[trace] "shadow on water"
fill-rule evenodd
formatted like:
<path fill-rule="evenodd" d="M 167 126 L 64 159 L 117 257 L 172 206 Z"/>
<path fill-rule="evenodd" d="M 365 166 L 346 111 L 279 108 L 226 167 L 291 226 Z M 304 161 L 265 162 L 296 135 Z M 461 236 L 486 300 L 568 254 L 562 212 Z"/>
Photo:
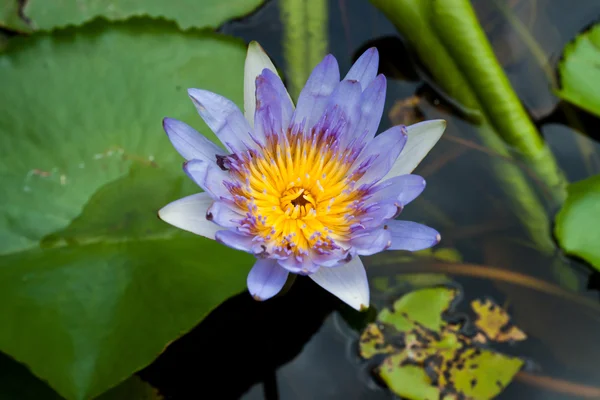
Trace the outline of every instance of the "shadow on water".
<path fill-rule="evenodd" d="M 450 123 L 446 135 L 416 172 L 427 178 L 428 188 L 403 214 L 403 218 L 437 227 L 444 238 L 438 248 L 453 253 L 453 262 L 443 262 L 431 255 L 408 256 L 397 251 L 365 259 L 372 288 L 373 305 L 380 310 L 410 288 L 404 286 L 383 288 L 373 283 L 386 279 L 397 283 L 405 276 L 435 274 L 448 277 L 463 288 L 465 299 L 488 297 L 508 307 L 516 325 L 528 333 L 529 339 L 517 345 L 501 348 L 504 352 L 527 359 L 526 368 L 499 398 L 504 399 L 554 399 L 599 398 L 600 378 L 596 364 L 600 356 L 600 325 L 599 278 L 586 266 L 559 254 L 543 254 L 535 248 L 508 205 L 488 164 L 499 156 L 480 146 L 473 128 L 451 101 L 435 90 L 435 86 L 399 39 L 393 26 L 367 2 L 331 0 L 329 6 L 329 47 L 345 72 L 360 52 L 370 46 L 377 46 L 381 54 L 381 69 L 388 77 L 388 99 L 381 131 L 395 123 L 409 123 L 425 118 L 445 118 Z M 170 345 L 157 361 L 140 373 L 169 399 L 201 398 L 208 393 L 219 391 L 219 398 L 274 399 L 389 399 L 392 395 L 371 377 L 370 365 L 360 360 L 357 351 L 357 332 L 339 314 L 340 303 L 307 279 L 299 279 L 287 295 L 265 303 L 256 303 L 245 293 L 226 301 L 189 334 Z M 551 91 L 555 69 L 564 45 L 600 15 L 600 3 L 596 0 L 564 0 L 475 0 L 474 5 L 500 60 L 517 92 L 544 135 L 570 182 L 600 172 L 598 137 L 600 120 L 558 101 Z M 258 40 L 285 74 L 278 3 L 272 0 L 253 16 L 224 26 L 221 31 L 250 40 Z M 517 164 L 543 198 L 544 188 L 523 165 Z M 591 150 L 585 160 L 579 151 L 583 146 Z M 547 211 L 551 220 L 556 210 L 550 204 Z"/>

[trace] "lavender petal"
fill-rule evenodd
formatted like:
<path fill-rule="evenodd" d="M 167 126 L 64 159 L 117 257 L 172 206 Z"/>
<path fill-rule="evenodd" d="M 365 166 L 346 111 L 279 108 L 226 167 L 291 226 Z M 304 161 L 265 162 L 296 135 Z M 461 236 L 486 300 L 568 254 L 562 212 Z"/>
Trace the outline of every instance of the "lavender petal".
<path fill-rule="evenodd" d="M 360 103 L 360 120 L 355 130 L 355 135 L 364 137 L 363 141 L 369 142 L 376 134 L 381 120 L 385 104 L 386 90 L 386 80 L 385 75 L 381 74 L 376 77 L 362 93 Z"/>
<path fill-rule="evenodd" d="M 372 47 L 365 51 L 357 60 L 353 65 L 343 80 L 354 80 L 360 82 L 363 91 L 370 84 L 377 74 L 379 62 L 379 55 L 376 48 Z"/>
<path fill-rule="evenodd" d="M 402 150 L 406 142 L 407 138 L 404 126 L 395 126 L 380 134 L 368 143 L 354 164 L 355 168 L 364 169 L 366 173 L 356 182 L 359 184 L 376 182 L 385 176 L 392 167 Z"/>
<path fill-rule="evenodd" d="M 256 102 L 255 123 L 254 136 L 260 143 L 264 143 L 265 139 L 268 135 L 275 134 L 281 135 L 287 131 L 294 109 L 293 105 L 280 78 L 274 73 L 266 68 L 256 79 Z"/>
<path fill-rule="evenodd" d="M 198 112 L 208 126 L 217 136 L 227 149 L 233 152 L 241 152 L 250 146 L 252 142 L 250 137 L 251 127 L 237 106 L 231 101 L 219 95 L 205 90 L 195 89 L 188 89 L 188 93 L 194 104 Z"/>
<path fill-rule="evenodd" d="M 375 186 L 372 190 L 372 194 L 368 201 L 373 203 L 382 202 L 392 202 L 397 203 L 403 207 L 407 205 L 422 193 L 426 186 L 426 182 L 421 176 L 408 174 L 395 177 L 384 181 Z"/>
<path fill-rule="evenodd" d="M 234 228 L 240 225 L 240 221 L 245 217 L 237 211 L 233 209 L 230 205 L 222 201 L 215 201 L 210 208 L 206 211 L 206 218 L 216 224 L 224 228 Z"/>
<path fill-rule="evenodd" d="M 286 282 L 288 275 L 288 271 L 280 267 L 275 260 L 267 259 L 258 259 L 249 273 L 247 277 L 247 283 L 248 289 L 253 298 L 258 301 L 264 301 L 274 296 L 281 291 Z"/>
<path fill-rule="evenodd" d="M 440 242 L 441 238 L 439 233 L 432 228 L 415 222 L 394 220 L 386 223 L 391 234 L 392 243 L 388 250 L 403 250 L 416 251 L 432 247 Z"/>
<path fill-rule="evenodd" d="M 298 125 L 303 124 L 305 131 L 309 131 L 321 116 L 327 103 L 328 98 L 337 86 L 340 80 L 339 69 L 337 61 L 332 55 L 327 55 L 313 70 L 299 96 L 296 109 L 292 119 L 292 125 Z"/>
<path fill-rule="evenodd" d="M 245 118 L 249 121 L 250 127 L 254 126 L 254 119 L 256 103 L 256 93 L 255 80 L 266 68 L 276 73 L 276 69 L 269 57 L 257 41 L 252 41 L 249 44 L 244 67 L 244 112 Z"/>
<path fill-rule="evenodd" d="M 255 253 L 254 249 L 256 248 L 256 242 L 253 241 L 253 237 L 248 235 L 244 235 L 231 230 L 220 230 L 215 236 L 215 240 L 229 247 L 239 250 L 251 253 Z"/>
<path fill-rule="evenodd" d="M 349 142 L 354 135 L 355 129 L 360 117 L 360 102 L 361 94 L 360 83 L 353 81 L 341 81 L 327 101 L 327 105 L 323 114 L 319 120 L 315 125 L 315 129 L 321 132 L 329 131 L 341 139 L 341 143 L 345 144 Z"/>
<path fill-rule="evenodd" d="M 226 152 L 221 148 L 191 127 L 183 122 L 170 118 L 163 119 L 163 127 L 175 149 L 187 160 L 193 159 L 197 159 L 209 161 L 214 161 L 216 155 L 226 155 Z"/>
<path fill-rule="evenodd" d="M 231 194 L 224 185 L 224 183 L 229 177 L 227 173 L 219 168 L 215 163 L 213 163 L 201 160 L 190 160 L 184 164 L 184 170 L 189 177 L 205 191 L 207 192 L 216 200 L 223 198 L 230 198 Z"/>
<path fill-rule="evenodd" d="M 357 237 L 351 239 L 351 244 L 358 255 L 370 255 L 375 254 L 387 249 L 391 246 L 392 240 L 391 232 L 387 229 L 379 228 L 366 233 L 362 233 Z"/>

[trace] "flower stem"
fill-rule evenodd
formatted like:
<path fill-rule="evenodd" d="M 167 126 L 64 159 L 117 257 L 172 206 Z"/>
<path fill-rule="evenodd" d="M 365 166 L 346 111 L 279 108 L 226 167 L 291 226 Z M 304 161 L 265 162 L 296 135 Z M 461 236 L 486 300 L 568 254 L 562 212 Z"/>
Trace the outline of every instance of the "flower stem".
<path fill-rule="evenodd" d="M 326 54 L 328 45 L 327 34 L 327 23 L 328 15 L 327 2 L 323 0 L 280 0 L 281 16 L 284 27 L 283 47 L 289 81 L 287 86 L 292 97 L 296 100 L 311 71 L 323 58 Z"/>
<path fill-rule="evenodd" d="M 553 156 L 525 111 L 497 60 L 468 0 L 371 0 L 374 5 L 384 12 L 414 49 L 435 80 L 447 94 L 468 109 L 479 111 L 478 132 L 482 142 L 502 156 L 513 157 L 505 143 L 515 148 L 530 167 L 550 189 L 554 203 L 561 204 L 565 197 L 564 176 L 557 165 Z M 550 223 L 538 196 L 518 168 L 503 161 L 493 160 L 492 167 L 508 198 L 514 211 L 540 250 L 546 254 L 553 254 L 555 247 L 550 237 Z"/>

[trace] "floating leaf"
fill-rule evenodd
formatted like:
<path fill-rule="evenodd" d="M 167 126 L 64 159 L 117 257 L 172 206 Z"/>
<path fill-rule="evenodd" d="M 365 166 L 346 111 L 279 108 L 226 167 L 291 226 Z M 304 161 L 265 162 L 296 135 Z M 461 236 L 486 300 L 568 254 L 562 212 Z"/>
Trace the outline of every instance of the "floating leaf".
<path fill-rule="evenodd" d="M 157 0 L 55 0 L 51 1 L 43 0 L 1 0 L 0 5 L 0 26 L 9 29 L 24 32 L 28 32 L 36 30 L 50 30 L 71 25 L 80 25 L 99 17 L 114 21 L 124 20 L 133 17 L 145 16 L 164 19 L 176 22 L 182 29 L 195 28 L 215 28 L 230 20 L 244 16 L 255 11 L 265 0 L 228 0 L 225 7 L 222 0 L 179 0 L 168 2 Z"/>
<path fill-rule="evenodd" d="M 385 309 L 379 314 L 377 322 L 369 325 L 362 333 L 359 344 L 361 357 L 369 359 L 377 355 L 388 355 L 376 369 L 377 373 L 393 392 L 405 398 L 414 400 L 453 399 L 491 399 L 500 393 L 510 382 L 523 365 L 523 361 L 482 347 L 471 338 L 461 333 L 459 325 L 450 324 L 443 320 L 442 315 L 448 311 L 458 293 L 454 288 L 430 288 L 410 292 L 395 302 L 392 310 Z"/>
<path fill-rule="evenodd" d="M 63 400 L 63 398 L 56 393 L 46 384 L 31 374 L 26 367 L 9 358 L 0 352 L 0 398 L 3 400 Z M 136 376 L 134 376 L 97 398 L 96 400 L 161 400 L 162 398 L 156 390 Z"/>
<path fill-rule="evenodd" d="M 600 174 L 569 185 L 567 199 L 556 218 L 555 234 L 561 247 L 569 254 L 580 257 L 600 271 L 600 226 L 598 222 L 600 218 Z"/>
<path fill-rule="evenodd" d="M 502 308 L 495 304 L 491 300 L 487 299 L 485 301 L 475 300 L 470 304 L 477 316 L 475 323 L 476 327 L 490 340 L 498 342 L 515 341 L 526 340 L 526 334 L 517 327 L 510 324 L 510 318 L 507 312 Z"/>
<path fill-rule="evenodd" d="M 445 323 L 442 318 L 442 314 L 449 308 L 456 295 L 456 290 L 447 288 L 428 288 L 415 291 L 402 297 L 394 303 L 392 310 L 386 309 L 382 310 L 378 316 L 378 320 L 382 322 L 393 326 L 400 332 L 405 332 L 414 328 L 415 323 L 438 332 Z"/>
<path fill-rule="evenodd" d="M 600 24 L 597 24 L 587 31 L 577 36 L 575 40 L 567 45 L 564 50 L 563 58 L 558 67 L 561 85 L 561 89 L 556 93 L 559 97 L 576 105 L 590 112 L 600 116 L 600 68 L 597 67 L 600 65 Z"/>
<path fill-rule="evenodd" d="M 170 201 L 199 190 L 179 170 L 183 159 L 172 149 L 160 123 L 164 116 L 182 119 L 209 134 L 186 95 L 187 87 L 203 87 L 242 102 L 244 44 L 213 33 L 182 32 L 166 21 L 134 20 L 122 25 L 98 21 L 82 28 L 11 40 L 9 49 L 0 56 L 0 199 L 0 349 L 24 364 L 67 399 L 89 399 L 111 388 L 153 360 L 167 344 L 190 329 L 223 300 L 245 289 L 245 277 L 253 259 L 244 254 L 168 226 L 156 217 L 156 211 Z"/>
<path fill-rule="evenodd" d="M 21 32 L 30 32 L 31 28 L 27 24 L 25 20 L 21 17 L 20 13 L 20 9 L 19 0 L 2 0 L 0 3 L 0 27 L 10 30 Z"/>
<path fill-rule="evenodd" d="M 369 324 L 362 333 L 360 340 L 360 353 L 363 358 L 371 358 L 378 354 L 388 354 L 394 352 L 394 347 L 386 343 L 384 336 L 377 324 Z"/>

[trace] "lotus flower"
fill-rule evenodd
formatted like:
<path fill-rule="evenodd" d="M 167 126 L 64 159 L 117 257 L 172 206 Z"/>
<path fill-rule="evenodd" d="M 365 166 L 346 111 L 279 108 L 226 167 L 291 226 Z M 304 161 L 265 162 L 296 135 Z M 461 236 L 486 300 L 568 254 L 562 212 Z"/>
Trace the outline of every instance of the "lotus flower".
<path fill-rule="evenodd" d="M 431 247 L 440 241 L 440 235 L 433 229 L 415 222 L 396 220 L 401 210 L 425 189 L 425 181 L 422 177 L 410 174 L 439 139 L 446 125 L 444 120 L 425 121 L 411 126 L 395 126 L 376 136 L 383 111 L 386 91 L 386 77 L 378 74 L 378 51 L 372 47 L 360 57 L 341 81 L 337 60 L 329 54 L 314 69 L 294 105 L 272 62 L 257 42 L 249 44 L 245 66 L 244 87 L 245 114 L 231 101 L 217 94 L 201 89 L 189 89 L 188 93 L 199 114 L 225 147 L 220 147 L 183 122 L 168 118 L 164 119 L 164 128 L 175 149 L 186 159 L 183 170 L 205 191 L 172 202 L 159 211 L 160 218 L 176 227 L 217 241 L 232 248 L 253 254 L 257 259 L 247 278 L 248 290 L 256 300 L 267 300 L 281 291 L 290 274 L 305 275 L 355 309 L 361 310 L 369 307 L 369 290 L 366 272 L 359 256 L 367 256 L 386 250 L 419 250 Z"/>

